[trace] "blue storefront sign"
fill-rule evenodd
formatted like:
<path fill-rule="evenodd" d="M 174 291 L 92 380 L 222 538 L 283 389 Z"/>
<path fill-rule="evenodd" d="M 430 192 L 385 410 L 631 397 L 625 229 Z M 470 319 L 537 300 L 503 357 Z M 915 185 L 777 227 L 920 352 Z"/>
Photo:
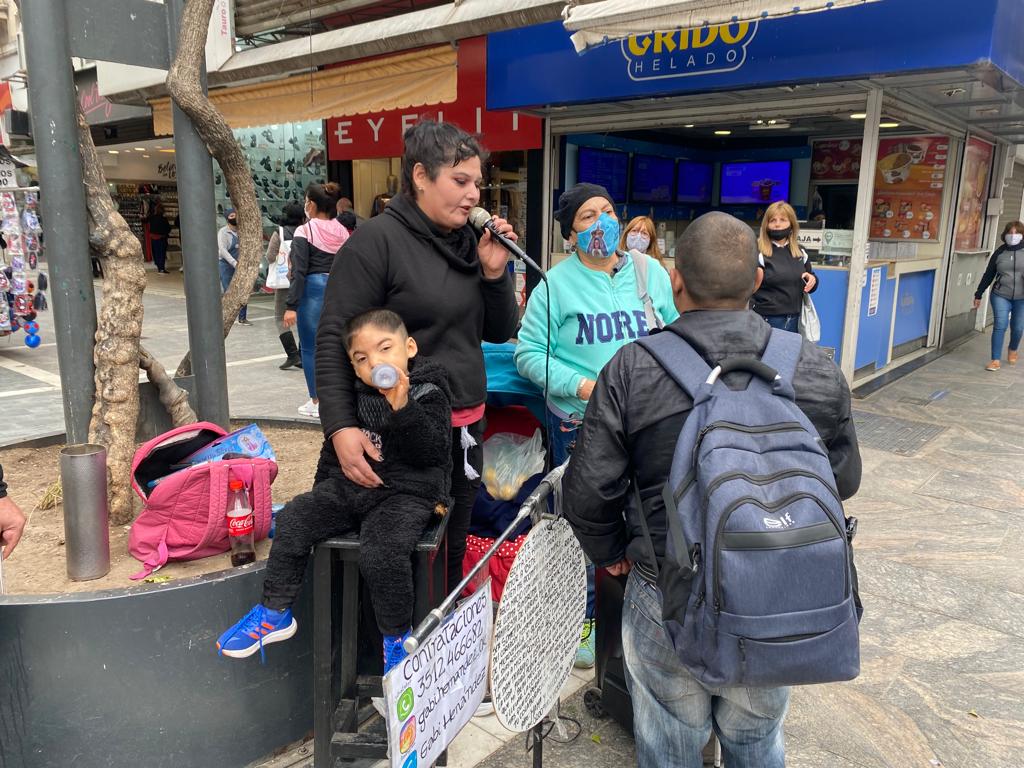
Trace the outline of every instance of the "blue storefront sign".
<path fill-rule="evenodd" d="M 1011 0 L 886 0 L 875 4 L 766 21 L 636 35 L 576 54 L 562 23 L 556 22 L 495 33 L 488 36 L 487 109 L 528 108 L 812 82 L 991 65 L 1018 82 L 1024 82 L 1024 47 L 1020 43 L 1020 30 L 1024 28 L 1024 1 Z"/>

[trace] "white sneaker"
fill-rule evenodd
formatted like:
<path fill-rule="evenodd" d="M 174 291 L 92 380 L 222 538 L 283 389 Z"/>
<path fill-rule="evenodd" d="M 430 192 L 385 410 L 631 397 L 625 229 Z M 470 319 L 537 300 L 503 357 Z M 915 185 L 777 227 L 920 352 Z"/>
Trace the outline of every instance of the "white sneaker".
<path fill-rule="evenodd" d="M 319 405 L 311 399 L 297 409 L 297 410 L 300 415 L 312 418 L 319 418 Z"/>

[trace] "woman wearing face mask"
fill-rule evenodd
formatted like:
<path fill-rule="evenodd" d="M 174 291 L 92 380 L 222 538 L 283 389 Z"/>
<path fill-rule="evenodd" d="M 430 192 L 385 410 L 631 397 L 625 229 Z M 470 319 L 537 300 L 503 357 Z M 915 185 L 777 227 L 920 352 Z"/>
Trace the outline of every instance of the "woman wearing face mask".
<path fill-rule="evenodd" d="M 753 297 L 753 310 L 760 315 L 773 327 L 797 333 L 804 294 L 815 291 L 818 283 L 809 259 L 797 241 L 799 229 L 794 209 L 787 203 L 779 201 L 769 205 L 762 219 L 759 239 L 759 270 L 760 286 Z"/>
<path fill-rule="evenodd" d="M 986 371 L 998 371 L 1001 366 L 1000 361 L 1006 330 L 1010 328 L 1010 338 L 1007 359 L 1010 365 L 1016 365 L 1018 360 L 1018 350 L 1024 331 L 1024 222 L 1012 221 L 1003 230 L 1003 244 L 994 251 L 976 291 L 973 305 L 975 309 L 979 308 L 984 291 L 993 284 L 990 298 L 994 319 L 991 347 L 991 361 L 986 367 Z"/>
<path fill-rule="evenodd" d="M 219 272 L 222 294 L 227 291 L 236 270 L 239 253 L 239 237 L 237 223 L 237 212 L 233 209 L 227 209 L 226 214 L 226 225 L 218 231 Z M 238 314 L 238 323 L 242 325 L 253 325 L 247 318 L 247 304 L 241 307 Z"/>
<path fill-rule="evenodd" d="M 635 250 L 646 254 L 662 264 L 663 255 L 660 250 L 658 244 L 655 224 L 651 218 L 644 216 L 637 216 L 630 221 L 624 230 L 619 243 L 619 250 L 624 251 Z"/>
<path fill-rule="evenodd" d="M 303 210 L 308 221 L 294 231 L 290 253 L 290 267 L 288 296 L 282 325 L 286 330 L 297 323 L 302 365 L 309 395 L 309 401 L 298 408 L 298 414 L 313 418 L 319 418 L 319 400 L 317 395 L 315 370 L 316 333 L 323 305 L 326 285 L 336 255 L 349 236 L 348 230 L 334 217 L 340 189 L 336 183 L 310 184 L 306 191 Z"/>
<path fill-rule="evenodd" d="M 571 255 L 548 271 L 547 291 L 541 284 L 531 294 L 518 337 L 515 360 L 519 372 L 543 390 L 547 379 L 549 400 L 548 427 L 549 446 L 554 464 L 562 464 L 571 453 L 599 372 L 621 346 L 648 333 L 645 307 L 638 294 L 637 273 L 631 253 L 620 248 L 620 227 L 612 199 L 604 187 L 583 182 L 562 193 L 556 215 L 563 238 L 571 243 Z M 667 271 L 647 266 L 647 292 L 663 325 L 678 318 Z M 593 577 L 588 582 L 588 612 L 575 664 L 581 667 L 593 667 L 595 656 L 595 636 L 593 632 Z M 549 302 L 551 317 L 551 337 L 547 336 Z"/>
<path fill-rule="evenodd" d="M 447 368 L 453 401 L 453 443 L 451 493 L 455 503 L 449 512 L 447 578 L 450 589 L 461 580 L 470 515 L 482 467 L 482 421 L 487 388 L 481 341 L 506 342 L 516 330 L 518 314 L 512 278 L 507 269 L 508 252 L 485 231 L 479 238 L 467 221 L 470 211 L 479 203 L 484 151 L 473 137 L 451 123 L 420 122 L 405 131 L 401 190 L 378 215 L 358 225 L 330 274 L 317 339 L 316 362 L 321 421 L 345 476 L 357 484 L 374 488 L 382 483 L 367 459 L 380 460 L 380 455 L 368 437 L 356 426 L 354 372 L 345 351 L 344 329 L 348 319 L 370 308 L 387 308 L 400 315 L 421 353 Z M 511 240 L 518 239 L 508 222 L 497 217 L 493 223 Z"/>

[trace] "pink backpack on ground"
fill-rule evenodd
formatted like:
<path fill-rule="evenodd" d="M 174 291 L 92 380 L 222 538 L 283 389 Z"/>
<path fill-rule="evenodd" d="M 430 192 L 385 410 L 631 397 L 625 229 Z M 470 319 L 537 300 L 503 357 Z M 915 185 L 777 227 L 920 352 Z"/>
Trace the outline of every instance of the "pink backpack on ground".
<path fill-rule="evenodd" d="M 136 451 L 132 465 L 132 486 L 144 503 L 144 508 L 132 525 L 129 537 L 129 552 L 143 563 L 143 569 L 130 577 L 134 580 L 145 578 L 171 560 L 192 560 L 226 552 L 229 548 L 226 519 L 230 479 L 241 479 L 249 489 L 255 524 L 254 529 L 256 541 L 268 537 L 271 519 L 271 485 L 277 474 L 277 466 L 274 461 L 262 458 L 235 458 L 205 463 L 173 471 L 187 457 L 226 434 L 218 425 L 206 421 L 173 429 L 145 443 Z"/>

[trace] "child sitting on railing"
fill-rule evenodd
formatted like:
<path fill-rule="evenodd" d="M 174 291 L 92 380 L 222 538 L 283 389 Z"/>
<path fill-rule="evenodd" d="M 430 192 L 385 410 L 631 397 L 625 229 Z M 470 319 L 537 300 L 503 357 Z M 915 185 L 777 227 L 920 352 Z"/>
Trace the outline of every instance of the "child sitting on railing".
<path fill-rule="evenodd" d="M 312 546 L 329 538 L 358 530 L 360 534 L 359 567 L 369 586 L 378 626 L 384 637 L 385 673 L 406 655 L 401 645 L 411 628 L 414 600 L 411 554 L 434 514 L 444 514 L 450 504 L 451 446 L 451 399 L 446 370 L 427 359 L 415 359 L 417 347 L 397 313 L 377 308 L 354 317 L 347 325 L 346 345 L 356 376 L 358 421 L 381 455 L 370 463 L 384 484 L 371 489 L 356 484 L 343 475 L 330 437 L 323 442 L 314 489 L 293 498 L 277 516 L 275 537 L 267 565 L 262 601 L 217 640 L 217 648 L 223 656 L 246 658 L 267 644 L 289 639 L 298 626 L 290 609 L 300 589 Z"/>

